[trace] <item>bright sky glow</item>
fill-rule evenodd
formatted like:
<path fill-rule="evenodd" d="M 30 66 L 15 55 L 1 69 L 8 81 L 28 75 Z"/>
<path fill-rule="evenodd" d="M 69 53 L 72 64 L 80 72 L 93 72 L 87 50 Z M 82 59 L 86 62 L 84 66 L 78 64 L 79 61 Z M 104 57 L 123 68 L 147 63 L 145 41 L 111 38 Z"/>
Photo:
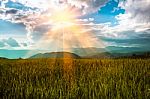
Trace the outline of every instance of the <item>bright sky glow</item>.
<path fill-rule="evenodd" d="M 72 51 L 76 48 L 104 48 L 110 50 L 116 49 L 114 50 L 130 48 L 129 52 L 135 49 L 139 49 L 139 51 L 144 51 L 150 49 L 149 43 L 150 41 L 150 12 L 149 14 L 150 8 L 150 0 L 0 0 L 0 51 L 0 57 L 2 56 L 7 57 L 7 50 L 18 50 L 16 51 L 25 50 L 32 50 L 32 51 L 36 50 L 45 52 L 46 51 Z M 22 52 L 21 54 L 17 54 L 18 56 L 22 56 Z"/>

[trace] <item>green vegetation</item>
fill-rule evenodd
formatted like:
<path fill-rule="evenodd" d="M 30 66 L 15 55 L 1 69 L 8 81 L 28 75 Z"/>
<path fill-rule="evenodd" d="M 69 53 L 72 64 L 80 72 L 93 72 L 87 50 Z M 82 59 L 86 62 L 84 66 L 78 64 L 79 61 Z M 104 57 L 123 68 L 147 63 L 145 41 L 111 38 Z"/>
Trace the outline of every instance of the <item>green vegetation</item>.
<path fill-rule="evenodd" d="M 150 59 L 145 60 L 139 59 L 101 59 L 103 60 L 97 59 L 31 59 L 29 60 L 0 60 L 0 98 L 5 99 L 63 99 L 146 99 L 150 98 Z"/>

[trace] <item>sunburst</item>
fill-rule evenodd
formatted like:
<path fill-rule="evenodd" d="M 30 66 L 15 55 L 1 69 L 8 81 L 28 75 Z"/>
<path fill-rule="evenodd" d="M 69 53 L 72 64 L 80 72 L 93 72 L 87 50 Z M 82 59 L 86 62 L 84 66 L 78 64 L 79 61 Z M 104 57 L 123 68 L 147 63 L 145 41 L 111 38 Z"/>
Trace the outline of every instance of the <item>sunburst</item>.
<path fill-rule="evenodd" d="M 74 9 L 72 8 L 67 7 L 65 8 L 58 9 L 50 15 L 48 21 L 50 21 L 52 23 L 52 27 L 51 28 L 44 36 L 41 40 L 45 45 L 45 47 L 50 47 L 55 46 L 55 50 L 58 51 L 59 51 L 60 48 L 63 51 L 69 51 L 74 47 L 94 47 L 95 45 L 99 45 L 99 40 L 95 37 L 94 36 L 91 32 L 92 31 L 86 31 L 85 23 L 84 23 L 77 21 L 77 17 L 80 16 L 80 13 Z"/>
<path fill-rule="evenodd" d="M 71 51 L 75 48 L 84 48 L 88 47 L 89 48 L 97 46 L 100 47 L 104 46 L 100 40 L 93 34 L 91 28 L 90 30 L 90 26 L 83 22 L 79 21 L 78 22 L 78 18 L 81 14 L 80 11 L 79 11 L 74 8 L 66 6 L 61 6 L 57 8 L 49 11 L 46 15 L 41 15 L 42 18 L 41 18 L 40 22 L 42 22 L 42 20 L 47 21 L 47 23 L 49 23 L 51 27 L 46 33 L 43 33 L 44 35 L 37 44 L 37 49 L 43 49 L 41 48 L 51 51 L 56 51 L 54 52 L 62 51 L 73 52 Z M 93 50 L 95 54 L 96 53 L 95 50 L 91 49 L 92 52 Z"/>

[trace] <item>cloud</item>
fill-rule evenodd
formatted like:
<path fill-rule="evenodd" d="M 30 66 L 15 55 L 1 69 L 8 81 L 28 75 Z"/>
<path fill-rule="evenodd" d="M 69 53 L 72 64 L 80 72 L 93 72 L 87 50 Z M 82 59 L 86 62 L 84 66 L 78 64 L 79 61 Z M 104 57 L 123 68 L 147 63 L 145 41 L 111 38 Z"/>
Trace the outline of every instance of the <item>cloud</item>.
<path fill-rule="evenodd" d="M 64 7 L 68 7 L 74 9 L 81 12 L 80 16 L 81 15 L 92 13 L 97 11 L 109 1 L 107 0 L 3 0 L 1 4 L 0 11 L 0 19 L 12 22 L 13 23 L 21 23 L 25 25 L 28 32 L 27 34 L 28 40 L 32 42 L 34 38 L 38 38 L 42 37 L 45 33 L 53 27 L 54 22 L 51 22 L 51 20 L 46 20 L 53 14 L 55 14 L 54 11 L 59 8 Z M 83 31 L 90 31 L 97 36 L 101 36 L 111 38 L 123 38 L 121 39 L 129 38 L 135 35 L 139 35 L 143 33 L 144 32 L 148 34 L 150 31 L 148 31 L 150 28 L 150 12 L 149 14 L 150 8 L 150 1 L 148 0 L 120 0 L 119 5 L 120 9 L 125 9 L 125 13 L 120 15 L 116 16 L 117 21 L 118 19 L 118 24 L 114 25 L 113 27 L 110 23 L 98 24 L 94 23 L 94 18 L 80 19 L 77 20 L 85 24 L 78 24 L 88 28 Z M 16 5 L 18 6 L 13 6 Z"/>
<path fill-rule="evenodd" d="M 20 44 L 24 47 L 27 47 L 29 45 L 26 43 L 22 43 Z"/>
<path fill-rule="evenodd" d="M 125 13 L 124 14 L 120 14 L 116 16 L 117 22 L 118 20 L 117 24 L 113 25 L 108 25 L 102 24 L 102 27 L 97 27 L 97 31 L 99 28 L 99 35 L 103 35 L 104 37 L 115 38 L 122 38 L 122 39 L 126 38 L 130 38 L 136 35 L 136 36 L 141 34 L 144 33 L 150 34 L 150 12 L 149 14 L 150 8 L 150 1 L 148 0 L 123 0 L 119 2 L 119 6 L 117 6 L 122 8 L 120 9 L 125 9 Z"/>
<path fill-rule="evenodd" d="M 16 14 L 18 10 L 14 9 L 9 9 L 11 10 L 7 10 L 5 14 Z"/>
<path fill-rule="evenodd" d="M 125 13 L 124 14 L 120 14 L 116 16 L 117 21 L 118 21 L 115 25 L 103 23 L 100 24 L 94 23 L 88 28 L 93 33 L 98 37 L 101 38 L 99 39 L 106 38 L 110 40 L 104 40 L 104 43 L 107 43 L 107 46 L 112 44 L 118 46 L 129 46 L 131 47 L 138 46 L 142 47 L 140 46 L 148 47 L 149 45 L 148 41 L 149 42 L 150 41 L 149 37 L 150 31 L 150 12 L 149 14 L 150 8 L 150 1 L 148 0 L 120 0 L 118 8 L 125 9 Z"/>
<path fill-rule="evenodd" d="M 5 47 L 5 46 L 4 42 L 0 41 L 0 47 Z"/>
<path fill-rule="evenodd" d="M 68 7 L 72 9 L 74 9 L 81 12 L 82 13 L 81 15 L 89 13 L 92 13 L 99 10 L 99 8 L 105 5 L 105 3 L 109 0 L 3 0 L 2 2 L 1 0 L 0 13 L 0 19 L 8 21 L 14 23 L 21 23 L 25 25 L 26 27 L 27 32 L 28 30 L 27 36 L 29 41 L 32 42 L 33 42 L 34 35 L 35 31 L 39 32 L 41 31 L 37 31 L 38 29 L 36 28 L 43 28 L 44 25 L 47 25 L 49 29 L 51 25 L 55 23 L 50 22 L 49 23 L 47 19 L 54 13 L 55 9 L 56 10 L 63 7 L 63 8 Z M 91 21 L 93 21 L 93 19 L 88 19 Z M 43 29 L 46 30 L 48 29 Z"/>
<path fill-rule="evenodd" d="M 1 39 L 0 42 L 0 47 L 8 47 L 6 46 L 11 47 L 20 47 L 19 43 L 14 39 L 13 38 L 9 38 L 7 39 Z"/>
<path fill-rule="evenodd" d="M 10 38 L 2 40 L 8 45 L 11 47 L 19 47 L 19 43 L 14 39 L 13 38 Z"/>
<path fill-rule="evenodd" d="M 150 16 L 149 18 L 150 14 L 149 12 L 150 10 L 150 1 L 148 0 L 128 0 L 125 2 L 120 2 L 120 7 L 121 7 L 126 10 L 126 14 L 129 14 L 130 15 L 130 19 L 132 19 L 136 21 L 137 22 L 143 22 L 141 23 L 146 22 L 150 22 Z"/>
<path fill-rule="evenodd" d="M 81 12 L 88 13 L 89 13 L 99 10 L 100 7 L 105 5 L 106 2 L 108 2 L 108 0 L 12 0 L 10 1 L 17 2 L 18 2 L 25 5 L 26 6 L 30 7 L 34 7 L 39 8 L 45 10 L 49 8 L 58 7 L 63 4 L 66 4 L 64 5 L 75 7 L 81 10 L 83 11 Z M 7 2 L 6 0 L 5 3 Z"/>
<path fill-rule="evenodd" d="M 127 1 L 120 2 L 119 6 L 124 9 L 125 9 L 126 13 L 125 11 L 125 14 L 120 14 L 120 15 L 116 17 L 119 21 L 119 25 L 123 27 L 124 27 L 125 30 L 135 30 L 135 32 L 144 31 L 148 30 L 149 28 L 150 30 L 150 12 L 149 14 L 150 8 L 150 1 L 148 0 L 125 0 Z"/>
<path fill-rule="evenodd" d="M 68 0 L 68 3 L 76 7 L 81 9 L 84 14 L 98 11 L 100 8 L 101 7 L 105 5 L 107 1 L 108 3 L 108 0 L 107 0 Z"/>
<path fill-rule="evenodd" d="M 134 47 L 132 46 L 137 47 L 142 47 L 140 46 L 144 47 L 142 46 L 149 47 L 150 47 L 149 45 L 150 39 L 149 37 L 145 37 L 148 36 L 150 36 L 150 35 L 142 35 L 144 36 L 140 35 L 139 36 L 138 38 L 137 36 L 130 38 L 122 38 L 124 39 L 120 38 L 119 39 L 113 38 L 103 38 L 102 36 L 102 39 L 106 42 L 115 44 L 119 46 L 119 45 L 124 46 L 131 46 Z M 140 37 L 141 36 L 143 37 Z"/>
<path fill-rule="evenodd" d="M 102 27 L 98 28 L 99 30 L 98 35 L 102 37 L 100 38 L 107 38 L 103 41 L 105 42 L 109 45 L 121 46 L 140 47 L 146 49 L 150 48 L 149 47 L 150 35 L 150 15 L 149 10 L 150 12 L 150 1 L 148 0 L 125 0 L 120 2 L 118 7 L 121 7 L 121 9 L 125 9 L 125 13 L 123 14 L 117 15 L 116 18 L 118 21 L 118 22 L 115 26 L 107 25 L 102 24 Z"/>

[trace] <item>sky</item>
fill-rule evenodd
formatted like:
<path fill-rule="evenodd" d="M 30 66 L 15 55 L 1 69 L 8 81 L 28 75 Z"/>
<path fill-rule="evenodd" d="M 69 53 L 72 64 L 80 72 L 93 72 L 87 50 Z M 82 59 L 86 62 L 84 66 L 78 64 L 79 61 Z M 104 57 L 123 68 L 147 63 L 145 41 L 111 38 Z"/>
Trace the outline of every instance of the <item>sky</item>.
<path fill-rule="evenodd" d="M 121 53 L 122 52 L 129 48 L 128 52 L 134 51 L 149 51 L 150 47 L 150 0 L 0 0 L 0 57 L 15 58 L 23 57 L 27 57 L 40 52 L 67 51 L 71 52 L 75 48 L 102 48 L 108 51 L 115 49 L 122 49 Z"/>

